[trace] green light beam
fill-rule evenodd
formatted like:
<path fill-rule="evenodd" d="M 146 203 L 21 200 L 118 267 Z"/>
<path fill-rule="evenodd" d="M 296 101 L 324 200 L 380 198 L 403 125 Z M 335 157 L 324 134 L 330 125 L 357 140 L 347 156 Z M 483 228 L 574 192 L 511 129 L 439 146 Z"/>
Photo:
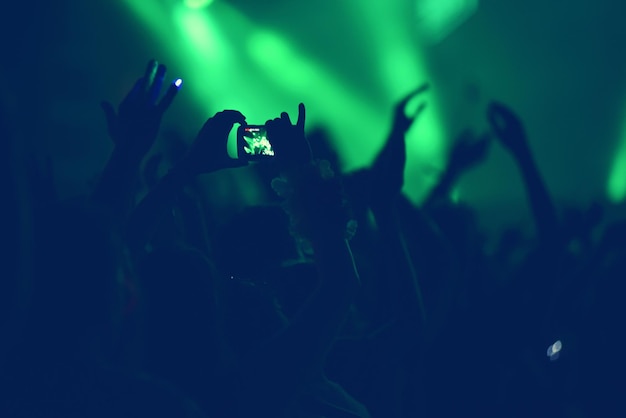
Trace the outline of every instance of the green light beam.
<path fill-rule="evenodd" d="M 618 146 L 609 177 L 607 182 L 606 191 L 608 198 L 615 203 L 620 203 L 626 199 L 626 120 L 622 129 L 622 136 L 620 144 Z"/>
<path fill-rule="evenodd" d="M 387 105 L 389 110 L 398 99 L 417 86 L 430 79 L 420 47 L 414 40 L 414 36 L 406 26 L 397 24 L 403 20 L 403 11 L 399 3 L 389 2 L 370 2 L 364 4 L 355 0 L 350 0 L 354 3 L 352 7 L 362 13 L 358 16 L 362 21 L 357 26 L 368 29 L 363 31 L 364 40 L 368 43 L 379 64 L 378 77 L 383 84 L 387 93 Z M 407 163 L 405 169 L 405 181 L 404 192 L 414 202 L 420 202 L 426 195 L 428 191 L 436 182 L 439 173 L 444 168 L 447 155 L 447 133 L 442 120 L 438 96 L 432 90 L 428 95 L 420 96 L 413 105 L 425 100 L 428 104 L 427 110 L 407 133 Z"/>

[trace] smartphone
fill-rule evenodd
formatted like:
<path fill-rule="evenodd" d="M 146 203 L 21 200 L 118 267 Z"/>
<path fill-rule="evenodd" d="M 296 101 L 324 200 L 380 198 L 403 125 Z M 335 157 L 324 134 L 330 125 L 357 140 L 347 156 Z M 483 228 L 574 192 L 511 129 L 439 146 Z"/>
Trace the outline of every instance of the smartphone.
<path fill-rule="evenodd" d="M 247 160 L 256 161 L 271 160 L 275 155 L 275 154 L 272 146 L 268 139 L 266 125 L 240 125 L 237 131 L 237 150 L 238 158 Z"/>

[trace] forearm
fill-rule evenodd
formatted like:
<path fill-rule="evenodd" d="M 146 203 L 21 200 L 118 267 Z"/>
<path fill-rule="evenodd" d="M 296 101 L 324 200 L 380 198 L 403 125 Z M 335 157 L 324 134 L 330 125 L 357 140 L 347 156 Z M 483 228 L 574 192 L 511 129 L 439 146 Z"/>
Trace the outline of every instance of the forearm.
<path fill-rule="evenodd" d="M 128 154 L 116 147 L 112 153 L 98 181 L 95 189 L 92 195 L 92 200 L 98 205 L 108 210 L 121 226 L 133 206 L 133 202 L 134 194 L 138 179 L 139 168 L 141 163 L 141 159 L 129 156 Z"/>
<path fill-rule="evenodd" d="M 523 179 L 533 217 L 535 221 L 537 232 L 542 241 L 551 241 L 555 236 L 558 225 L 558 221 L 554 204 L 531 153 L 529 150 L 517 153 L 515 157 Z"/>

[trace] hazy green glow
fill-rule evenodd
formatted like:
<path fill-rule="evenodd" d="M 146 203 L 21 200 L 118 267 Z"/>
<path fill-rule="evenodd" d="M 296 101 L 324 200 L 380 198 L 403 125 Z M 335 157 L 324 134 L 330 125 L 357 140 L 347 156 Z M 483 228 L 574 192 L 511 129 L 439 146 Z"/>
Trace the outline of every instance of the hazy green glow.
<path fill-rule="evenodd" d="M 274 28 L 264 27 L 224 2 L 216 2 L 208 9 L 192 9 L 189 3 L 179 3 L 173 7 L 164 3 L 139 0 L 125 0 L 131 10 L 176 61 L 176 66 L 184 71 L 180 74 L 185 80 L 184 94 L 192 96 L 201 114 L 207 117 L 220 110 L 237 109 L 246 115 L 248 123 L 261 124 L 287 110 L 294 118 L 299 101 L 307 104 L 307 126 L 311 128 L 320 124 L 329 129 L 345 169 L 350 170 L 369 165 L 383 144 L 392 119 L 392 105 L 400 98 L 429 78 L 409 32 L 402 29 L 387 10 L 390 5 L 373 2 L 354 4 L 355 10 L 361 10 L 365 22 L 354 21 L 353 28 L 362 28 L 363 42 L 367 42 L 374 57 L 371 61 L 380 63 L 378 68 L 363 68 L 372 79 L 371 87 L 382 86 L 386 94 L 385 100 L 368 96 L 370 92 L 351 87 L 351 80 L 343 79 L 329 67 L 307 55 L 285 36 Z M 441 168 L 445 160 L 445 133 L 442 129 L 435 95 L 431 91 L 422 98 L 429 106 L 408 134 L 408 153 L 406 191 L 413 200 L 418 200 L 436 179 L 437 170 L 423 175 L 422 165 Z M 244 198 L 253 201 L 257 196 L 251 190 Z M 229 143 L 229 152 L 234 156 L 234 143 Z M 241 180 L 244 176 L 238 173 L 237 178 Z"/>
<path fill-rule="evenodd" d="M 297 48 L 278 34 L 267 30 L 257 32 L 250 37 L 248 44 L 248 52 L 253 61 L 269 80 L 284 91 L 288 92 L 298 101 L 302 101 L 307 104 L 309 111 L 307 115 L 309 128 L 320 121 L 329 128 L 336 139 L 335 145 L 344 163 L 344 169 L 349 170 L 369 164 L 379 148 L 378 142 L 383 138 L 386 128 L 385 112 L 379 111 L 357 92 L 348 90 L 347 83 L 339 79 L 321 65 L 302 55 Z"/>
<path fill-rule="evenodd" d="M 185 0 L 185 5 L 190 8 L 194 9 L 198 9 L 206 7 L 213 3 L 214 0 Z"/>
<path fill-rule="evenodd" d="M 201 11 L 193 10 L 188 10 L 181 8 L 177 8 L 173 14 L 176 22 L 184 37 L 188 38 L 190 45 L 186 46 L 195 48 L 196 52 L 201 54 L 208 59 L 215 59 L 217 54 L 218 42 L 217 36 L 210 24 L 207 14 Z"/>
<path fill-rule="evenodd" d="M 457 186 L 456 188 L 452 190 L 450 197 L 450 200 L 454 203 L 459 203 L 460 201 L 461 195 L 460 188 Z"/>
<path fill-rule="evenodd" d="M 417 27 L 419 32 L 422 37 L 430 42 L 439 42 L 466 20 L 470 16 L 475 12 L 478 6 L 478 0 L 416 0 L 416 11 Z"/>
<path fill-rule="evenodd" d="M 611 172 L 609 176 L 607 187 L 607 194 L 610 200 L 616 203 L 623 201 L 626 197 L 626 122 L 623 129 L 622 140 L 616 153 L 616 155 Z"/>
<path fill-rule="evenodd" d="M 376 75 L 387 91 L 385 113 L 390 119 L 392 106 L 398 99 L 425 82 L 429 82 L 430 78 L 421 54 L 413 39 L 413 34 L 403 25 L 398 25 L 397 22 L 402 21 L 404 12 L 399 3 L 381 2 L 369 2 L 365 4 L 356 0 L 352 0 L 354 9 L 360 13 L 357 18 L 363 20 L 354 26 L 366 28 L 363 32 L 364 41 L 371 47 L 379 66 Z M 417 98 L 416 102 L 409 104 L 407 113 L 411 113 L 411 107 L 416 108 L 420 102 L 427 102 L 428 106 L 426 110 L 407 133 L 407 165 L 405 171 L 405 180 L 404 191 L 413 202 L 420 202 L 436 181 L 438 173 L 445 164 L 447 143 L 447 136 L 442 121 L 437 98 L 436 86 L 432 86 L 431 91 Z M 428 167 L 429 171 L 422 168 Z"/>
<path fill-rule="evenodd" d="M 174 59 L 176 63 L 168 62 L 170 67 L 175 65 L 183 69 L 184 73 L 175 75 L 184 76 L 185 86 L 180 94 L 192 96 L 197 104 L 197 112 L 200 116 L 196 128 L 180 127 L 188 131 L 198 130 L 206 118 L 227 107 L 219 102 L 219 98 L 237 93 L 236 85 L 224 82 L 227 74 L 232 74 L 236 68 L 232 45 L 219 29 L 213 11 L 220 3 L 214 4 L 209 14 L 204 10 L 192 9 L 181 3 L 174 7 L 165 7 L 164 3 L 139 0 L 125 0 L 129 9 L 146 28 L 160 45 L 160 50 L 165 50 L 169 59 Z M 215 195 L 226 197 L 232 195 L 232 190 L 240 190 L 237 198 L 245 204 L 253 204 L 260 201 L 260 187 L 250 187 L 254 183 L 250 172 L 240 172 L 227 171 L 220 173 L 222 180 L 214 184 L 210 191 Z M 221 189 L 215 185 L 225 185 Z M 228 199 L 224 198 L 225 205 Z"/>

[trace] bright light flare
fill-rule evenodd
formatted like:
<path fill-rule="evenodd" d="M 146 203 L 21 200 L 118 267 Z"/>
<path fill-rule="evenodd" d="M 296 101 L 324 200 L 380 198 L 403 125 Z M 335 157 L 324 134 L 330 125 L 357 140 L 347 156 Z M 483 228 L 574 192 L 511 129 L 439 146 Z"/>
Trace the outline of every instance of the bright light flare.
<path fill-rule="evenodd" d="M 179 88 L 182 86 L 183 82 L 184 81 L 180 78 L 174 81 L 174 85 Z"/>

